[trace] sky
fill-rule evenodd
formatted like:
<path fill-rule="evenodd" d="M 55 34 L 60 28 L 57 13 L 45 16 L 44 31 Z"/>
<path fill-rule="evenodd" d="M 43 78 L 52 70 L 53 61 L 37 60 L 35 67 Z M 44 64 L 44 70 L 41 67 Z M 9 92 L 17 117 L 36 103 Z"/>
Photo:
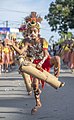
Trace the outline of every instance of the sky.
<path fill-rule="evenodd" d="M 18 28 L 22 23 L 25 17 L 27 16 L 33 11 L 37 12 L 37 14 L 41 16 L 43 19 L 42 23 L 41 24 L 41 31 L 40 33 L 42 37 L 44 37 L 48 42 L 49 40 L 49 39 L 52 35 L 54 36 L 54 40 L 57 41 L 59 37 L 58 33 L 52 32 L 51 33 L 51 29 L 47 22 L 44 18 L 44 16 L 48 14 L 48 11 L 50 3 L 56 1 L 54 0 L 1 0 L 0 3 L 0 27 L 5 27 L 6 25 L 6 21 L 8 21 L 8 26 L 11 27 Z"/>

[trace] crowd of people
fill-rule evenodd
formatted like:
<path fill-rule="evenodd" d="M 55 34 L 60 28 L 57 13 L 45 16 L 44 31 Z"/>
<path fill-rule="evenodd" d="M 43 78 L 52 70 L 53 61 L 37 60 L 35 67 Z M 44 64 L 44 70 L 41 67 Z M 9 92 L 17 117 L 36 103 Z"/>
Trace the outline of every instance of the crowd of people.
<path fill-rule="evenodd" d="M 74 41 L 72 40 L 66 40 L 59 45 L 57 45 L 58 47 L 57 48 L 59 49 L 55 49 L 55 55 L 59 55 L 63 64 L 63 66 L 66 65 L 67 67 L 67 68 L 71 69 L 72 73 L 74 69 Z"/>
<path fill-rule="evenodd" d="M 55 56 L 56 55 L 60 56 L 61 60 L 61 65 L 66 66 L 66 68 L 71 69 L 72 72 L 74 69 L 74 40 L 70 39 L 72 40 L 65 40 L 64 42 L 60 43 L 56 42 L 58 43 L 53 44 L 52 50 L 50 45 L 48 50 L 51 56 Z"/>
<path fill-rule="evenodd" d="M 16 65 L 16 61 L 17 53 L 11 46 L 8 46 L 7 41 L 8 39 L 5 38 L 4 40 L 0 40 L 0 73 L 11 72 L 12 70 L 12 66 Z M 14 38 L 9 41 L 13 41 L 15 44 L 15 45 L 19 47 L 19 44 L 21 43 L 17 42 L 16 38 Z"/>
<path fill-rule="evenodd" d="M 74 41 L 71 40 L 71 43 L 70 40 L 66 40 L 60 44 L 56 43 L 58 44 L 53 45 L 53 49 L 52 50 L 48 48 L 47 47 L 50 56 L 60 56 L 61 62 L 61 64 L 66 65 L 67 65 L 69 69 L 71 69 L 72 72 L 74 68 Z M 10 72 L 12 70 L 12 66 L 17 64 L 15 64 L 16 62 L 16 57 L 18 56 L 16 50 L 12 48 L 12 47 L 7 44 L 7 39 L 2 40 L 4 41 L 0 40 L 0 73 L 3 72 Z M 24 46 L 24 42 L 23 41 L 25 40 L 18 42 L 16 38 L 12 37 L 14 38 L 9 41 L 13 41 L 16 46 L 18 46 L 18 48 L 22 48 Z M 48 47 L 50 47 L 49 45 Z"/>

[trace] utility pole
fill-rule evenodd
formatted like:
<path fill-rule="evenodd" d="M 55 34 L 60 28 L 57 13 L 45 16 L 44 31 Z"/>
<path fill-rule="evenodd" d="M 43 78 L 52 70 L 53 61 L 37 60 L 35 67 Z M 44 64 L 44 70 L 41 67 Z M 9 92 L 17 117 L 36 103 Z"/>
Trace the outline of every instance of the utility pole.
<path fill-rule="evenodd" d="M 8 21 L 6 21 L 6 27 L 8 27 Z"/>
<path fill-rule="evenodd" d="M 7 30 L 6 35 L 6 39 L 10 38 L 9 37 L 9 32 Z M 4 23 L 6 23 L 6 28 L 8 28 L 8 20 Z"/>

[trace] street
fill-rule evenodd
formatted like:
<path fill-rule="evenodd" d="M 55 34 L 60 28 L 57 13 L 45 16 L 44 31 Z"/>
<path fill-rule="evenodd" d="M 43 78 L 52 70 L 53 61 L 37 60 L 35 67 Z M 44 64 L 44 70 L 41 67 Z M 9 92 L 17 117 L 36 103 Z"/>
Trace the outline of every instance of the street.
<path fill-rule="evenodd" d="M 42 107 L 40 108 L 38 112 L 33 115 L 31 115 L 31 110 L 35 104 L 35 100 L 33 94 L 31 95 L 33 96 L 28 96 L 27 93 L 23 79 L 21 75 L 15 69 L 13 72 L 7 73 L 2 73 L 0 76 L 0 120 L 33 120 L 74 120 L 74 73 L 71 73 L 71 71 L 66 69 L 61 69 L 61 71 L 59 79 L 60 81 L 65 82 L 65 86 L 64 87 L 57 90 L 56 90 L 47 84 L 45 84 L 45 86 L 43 90 L 42 89 L 41 99 L 42 103 Z M 53 69 L 51 72 L 53 73 Z"/>

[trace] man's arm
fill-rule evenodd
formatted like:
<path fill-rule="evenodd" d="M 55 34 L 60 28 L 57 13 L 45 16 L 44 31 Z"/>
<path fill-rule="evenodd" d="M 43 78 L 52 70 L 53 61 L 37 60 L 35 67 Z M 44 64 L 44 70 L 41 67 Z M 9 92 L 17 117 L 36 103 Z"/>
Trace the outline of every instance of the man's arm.
<path fill-rule="evenodd" d="M 42 37 L 43 47 L 43 51 L 44 57 L 40 62 L 38 65 L 42 66 L 42 65 L 48 57 L 49 56 L 48 49 L 48 42 L 43 38 Z"/>
<path fill-rule="evenodd" d="M 40 61 L 39 65 L 42 66 L 42 65 L 48 57 L 49 55 L 48 50 L 44 50 L 43 52 L 44 54 L 44 58 Z"/>
<path fill-rule="evenodd" d="M 7 44 L 13 47 L 16 52 L 20 55 L 24 53 L 22 52 L 25 52 L 26 51 L 28 47 L 28 43 L 26 42 L 23 48 L 19 49 L 15 44 L 10 41 L 9 40 Z"/>

